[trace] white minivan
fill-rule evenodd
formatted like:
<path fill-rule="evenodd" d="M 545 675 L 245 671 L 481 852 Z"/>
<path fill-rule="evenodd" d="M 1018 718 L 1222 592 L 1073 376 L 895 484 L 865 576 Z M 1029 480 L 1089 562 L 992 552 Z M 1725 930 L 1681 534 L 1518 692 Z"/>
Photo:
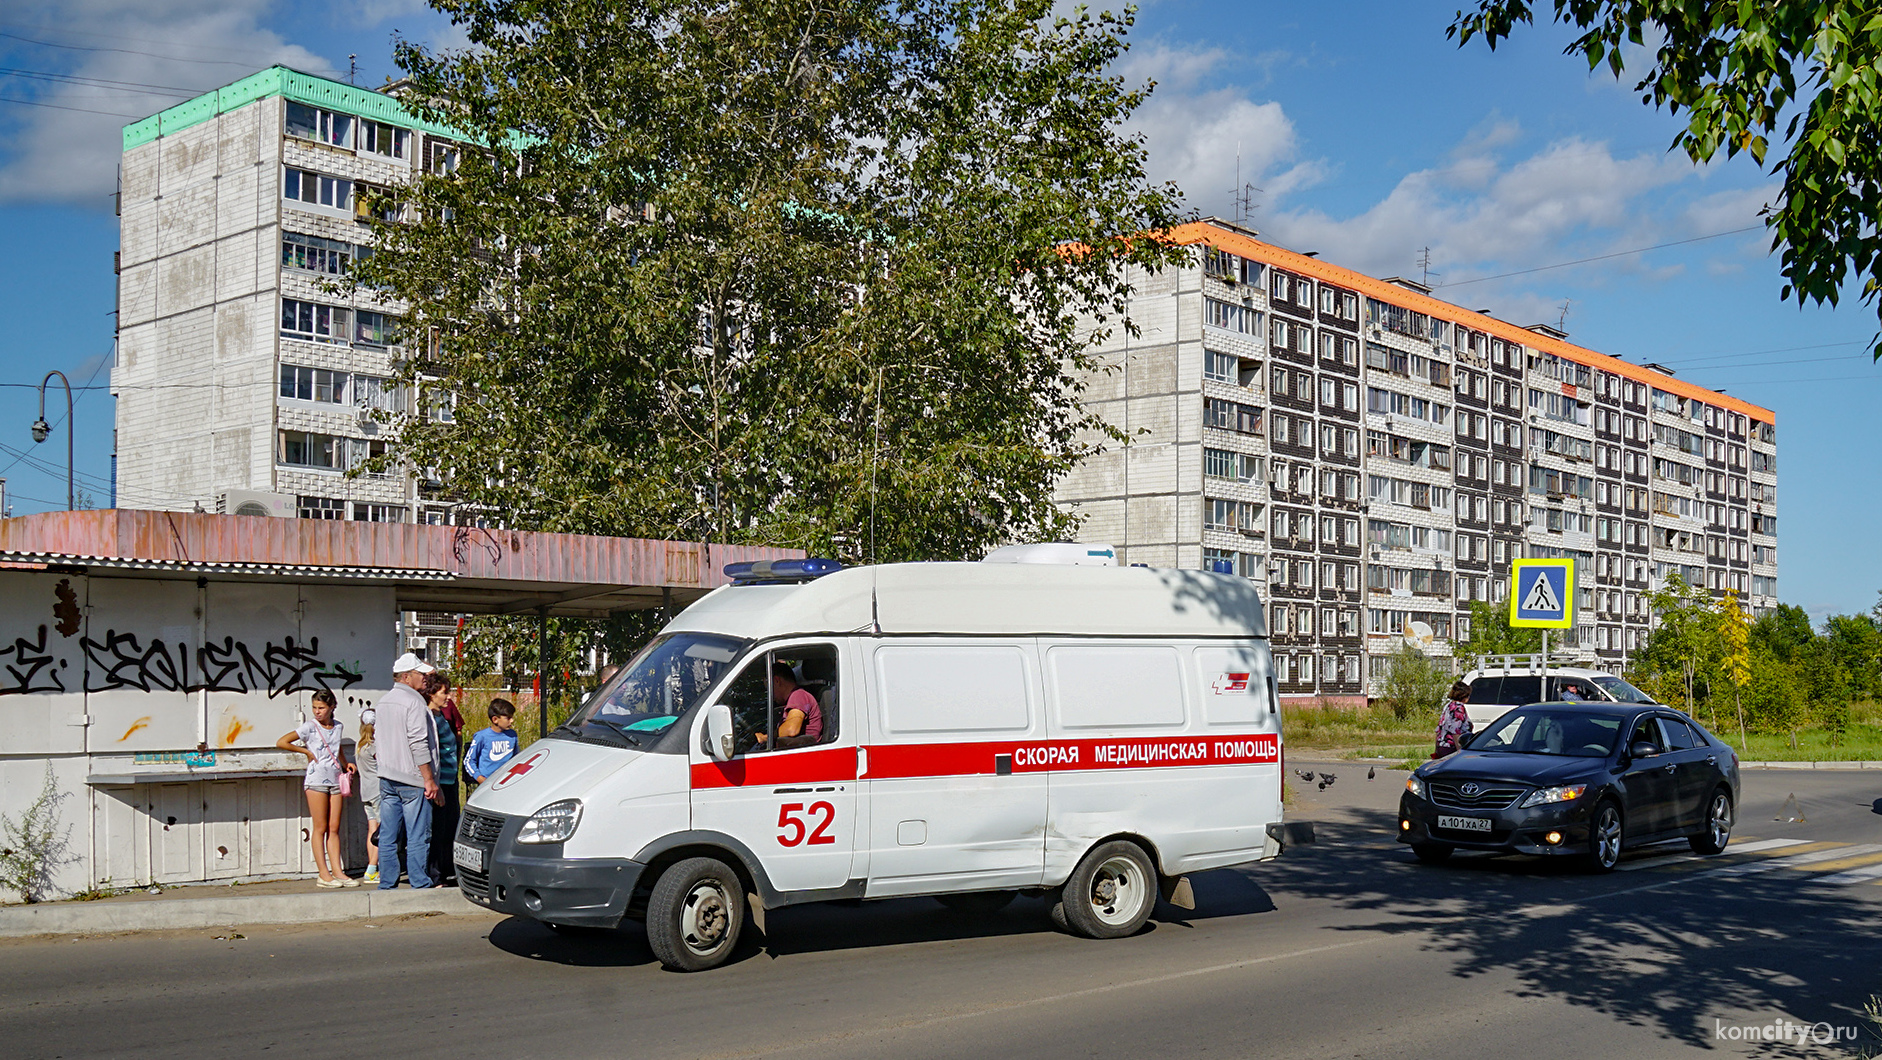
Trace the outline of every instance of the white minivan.
<path fill-rule="evenodd" d="M 469 799 L 453 848 L 463 892 L 481 906 L 562 926 L 608 927 L 642 918 L 653 953 L 670 969 L 709 969 L 729 957 L 749 916 L 762 928 L 765 910 L 806 902 L 926 895 L 961 910 L 996 910 L 1021 893 L 1053 896 L 1052 917 L 1063 929 L 1095 939 L 1135 933 L 1161 897 L 1194 907 L 1185 873 L 1274 858 L 1282 849 L 1281 732 L 1262 606 L 1252 583 L 1200 571 L 1017 563 L 911 563 L 822 571 L 817 560 L 762 564 L 683 611 L 564 726 L 518 754 Z"/>

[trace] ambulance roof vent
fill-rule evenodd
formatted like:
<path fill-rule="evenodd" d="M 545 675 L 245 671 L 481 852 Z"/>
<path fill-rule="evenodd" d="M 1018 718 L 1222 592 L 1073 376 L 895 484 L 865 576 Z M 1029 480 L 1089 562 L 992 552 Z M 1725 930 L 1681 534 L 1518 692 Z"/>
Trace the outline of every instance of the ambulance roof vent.
<path fill-rule="evenodd" d="M 773 560 L 733 563 L 725 566 L 722 571 L 736 585 L 783 584 L 807 582 L 844 569 L 840 561 L 820 558 Z"/>
<path fill-rule="evenodd" d="M 1118 566 L 1115 550 L 1108 544 L 1065 543 L 1061 542 L 1004 546 L 993 550 L 982 562 L 997 563 L 1112 566 Z"/>

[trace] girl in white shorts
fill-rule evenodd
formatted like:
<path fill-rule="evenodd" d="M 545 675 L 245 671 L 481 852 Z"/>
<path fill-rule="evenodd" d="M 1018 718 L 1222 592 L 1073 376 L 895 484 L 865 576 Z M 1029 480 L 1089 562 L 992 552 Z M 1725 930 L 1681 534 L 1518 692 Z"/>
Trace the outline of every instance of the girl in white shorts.
<path fill-rule="evenodd" d="M 346 760 L 343 750 L 343 725 L 334 718 L 337 702 L 331 692 L 321 690 L 313 694 L 311 707 L 314 718 L 278 739 L 276 747 L 303 754 L 308 758 L 304 787 L 311 818 L 309 839 L 319 877 L 317 885 L 323 888 L 357 887 L 360 883 L 344 873 L 339 836 L 344 800 L 339 788 L 341 773 L 355 773 L 357 768 Z"/>

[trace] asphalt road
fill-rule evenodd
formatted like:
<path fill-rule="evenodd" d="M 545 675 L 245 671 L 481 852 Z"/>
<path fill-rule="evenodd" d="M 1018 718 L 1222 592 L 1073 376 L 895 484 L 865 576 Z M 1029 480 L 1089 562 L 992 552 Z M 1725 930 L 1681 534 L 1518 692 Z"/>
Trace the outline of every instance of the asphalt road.
<path fill-rule="evenodd" d="M 207 931 L 0 942 L 0 1052 L 9 1057 L 493 1057 L 1143 1057 L 1188 1056 L 1632 1058 L 1682 1054 L 1852 1055 L 1855 1050 L 1721 1040 L 1717 1029 L 1787 1020 L 1855 1027 L 1882 974 L 1882 773 L 1748 772 L 1736 843 L 1790 842 L 1714 859 L 1680 859 L 1684 846 L 1630 854 L 1625 871 L 1594 878 L 1539 859 L 1458 857 L 1443 867 L 1420 866 L 1390 839 L 1401 773 L 1344 764 L 1314 766 L 1340 778 L 1328 789 L 1306 788 L 1295 818 L 1316 820 L 1322 842 L 1262 866 L 1197 875 L 1195 913 L 1165 907 L 1141 935 L 1099 943 L 1053 933 L 1041 901 L 1022 901 L 993 916 L 958 915 L 924 899 L 776 911 L 769 938 L 717 972 L 686 976 L 660 970 L 636 930 L 570 939 L 520 919 L 442 918 L 298 928 L 243 928 L 236 940 Z M 1807 821 L 1773 821 L 1793 792 Z"/>

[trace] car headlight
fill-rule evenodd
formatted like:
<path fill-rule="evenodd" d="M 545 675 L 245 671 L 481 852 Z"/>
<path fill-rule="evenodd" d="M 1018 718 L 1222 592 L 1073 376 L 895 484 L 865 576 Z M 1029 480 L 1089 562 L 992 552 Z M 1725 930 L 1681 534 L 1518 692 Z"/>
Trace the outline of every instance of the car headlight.
<path fill-rule="evenodd" d="M 1423 797 L 1425 793 L 1425 786 L 1422 778 L 1414 774 L 1408 777 L 1406 784 L 1407 791 L 1414 796 Z"/>
<path fill-rule="evenodd" d="M 545 806 L 524 822 L 519 831 L 516 843 L 557 843 L 565 841 L 573 834 L 580 820 L 582 809 L 580 800 L 568 799 Z"/>
<path fill-rule="evenodd" d="M 1571 785 L 1544 788 L 1536 790 L 1522 801 L 1521 809 L 1541 805 L 1574 801 L 1584 795 L 1588 785 Z"/>

